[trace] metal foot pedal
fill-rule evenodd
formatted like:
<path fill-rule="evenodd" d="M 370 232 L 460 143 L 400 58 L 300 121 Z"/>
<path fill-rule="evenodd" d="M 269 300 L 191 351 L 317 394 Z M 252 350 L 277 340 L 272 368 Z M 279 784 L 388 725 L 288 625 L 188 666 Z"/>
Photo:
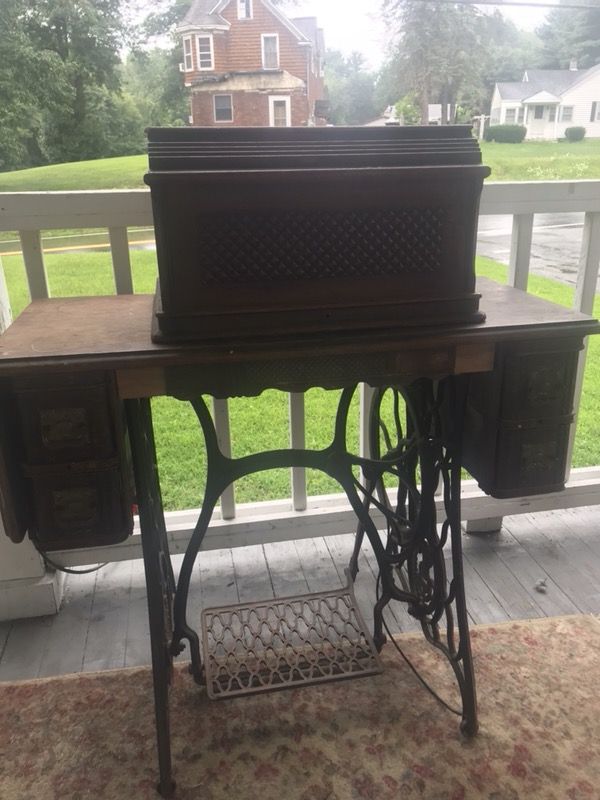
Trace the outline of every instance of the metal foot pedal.
<path fill-rule="evenodd" d="M 202 634 L 207 691 L 209 698 L 216 699 L 377 674 L 382 672 L 383 667 L 361 615 L 350 584 L 345 588 L 260 602 L 205 609 L 202 613 Z"/>

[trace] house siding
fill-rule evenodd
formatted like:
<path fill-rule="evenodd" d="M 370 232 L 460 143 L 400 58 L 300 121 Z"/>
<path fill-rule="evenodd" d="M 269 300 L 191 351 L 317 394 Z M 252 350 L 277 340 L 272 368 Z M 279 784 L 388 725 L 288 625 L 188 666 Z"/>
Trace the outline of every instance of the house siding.
<path fill-rule="evenodd" d="M 559 137 L 563 137 L 566 127 L 583 126 L 586 130 L 586 136 L 590 138 L 600 138 L 600 121 L 590 122 L 590 116 L 593 102 L 597 102 L 600 109 L 600 71 L 594 75 L 587 78 L 578 85 L 564 93 L 561 105 L 566 106 L 573 106 L 574 111 L 572 121 L 565 123 L 559 122 L 557 128 Z"/>
<path fill-rule="evenodd" d="M 194 92 L 192 96 L 192 117 L 196 126 L 216 127 L 241 126 L 261 127 L 269 124 L 269 93 L 248 92 L 240 91 L 229 92 L 224 88 L 208 92 Z M 291 126 L 304 126 L 308 125 L 306 97 L 304 93 L 294 92 L 289 94 L 291 109 Z M 233 121 L 228 123 L 216 122 L 214 118 L 214 95 L 229 94 L 232 99 Z"/>
<path fill-rule="evenodd" d="M 323 80 L 319 73 L 318 58 L 312 58 L 312 46 L 307 43 L 300 43 L 297 36 L 260 0 L 254 0 L 252 19 L 237 19 L 237 2 L 233 0 L 219 13 L 230 26 L 228 31 L 216 30 L 212 32 L 214 57 L 213 70 L 198 70 L 196 36 L 208 35 L 205 31 L 194 31 L 193 69 L 184 73 L 184 84 L 192 87 L 191 110 L 191 121 L 193 125 L 240 125 L 269 126 L 269 112 L 268 95 L 290 96 L 292 126 L 313 124 L 315 102 L 325 96 Z M 263 69 L 262 44 L 264 34 L 276 34 L 278 38 L 279 70 L 290 74 L 304 83 L 304 89 L 266 90 L 252 87 L 252 77 L 248 73 L 261 73 L 269 75 L 270 70 Z M 234 109 L 234 123 L 215 123 L 212 103 L 215 94 L 232 94 Z M 214 84 L 207 83 L 206 79 L 211 75 L 224 75 L 228 73 L 247 73 L 249 86 L 245 92 L 228 90 L 226 81 Z M 205 82 L 194 85 L 197 80 Z"/>

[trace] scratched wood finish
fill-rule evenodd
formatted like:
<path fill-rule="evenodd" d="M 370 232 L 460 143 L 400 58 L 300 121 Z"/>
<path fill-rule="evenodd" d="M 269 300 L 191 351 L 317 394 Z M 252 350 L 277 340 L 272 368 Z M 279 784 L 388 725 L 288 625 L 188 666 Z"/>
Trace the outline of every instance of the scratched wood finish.
<path fill-rule="evenodd" d="M 488 280 L 480 279 L 477 287 L 482 294 L 481 306 L 487 318 L 480 324 L 379 330 L 350 334 L 343 332 L 321 336 L 285 337 L 265 339 L 246 337 L 183 346 L 152 343 L 150 333 L 153 297 L 149 295 L 127 295 L 103 297 L 38 300 L 30 304 L 0 338 L 0 376 L 15 375 L 23 371 L 117 369 L 123 371 L 148 367 L 157 370 L 178 365 L 237 364 L 255 361 L 274 363 L 274 371 L 279 360 L 306 357 L 379 352 L 402 354 L 410 350 L 424 356 L 423 361 L 440 347 L 451 348 L 467 359 L 460 368 L 467 371 L 470 362 L 477 363 L 485 349 L 497 342 L 536 337 L 584 336 L 600 330 L 597 322 L 584 315 Z M 155 391 L 162 390 L 155 371 L 153 375 Z"/>

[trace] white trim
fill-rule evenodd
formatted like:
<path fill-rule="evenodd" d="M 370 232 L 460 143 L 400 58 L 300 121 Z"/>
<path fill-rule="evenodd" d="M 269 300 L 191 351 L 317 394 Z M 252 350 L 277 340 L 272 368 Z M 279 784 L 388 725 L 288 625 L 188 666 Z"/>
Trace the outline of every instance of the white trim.
<path fill-rule="evenodd" d="M 203 551 L 356 532 L 356 517 L 344 494 L 333 495 L 309 496 L 306 510 L 299 512 L 293 510 L 290 499 L 236 505 L 236 520 L 224 520 L 216 508 L 202 546 Z M 461 522 L 533 512 L 593 505 L 600 503 L 600 471 L 597 466 L 573 470 L 564 490 L 555 493 L 502 500 L 485 495 L 473 480 L 463 480 L 461 486 Z M 134 534 L 120 544 L 79 550 L 56 551 L 53 555 L 57 562 L 66 566 L 79 566 L 95 563 L 118 561 L 142 557 L 141 541 L 137 517 Z M 199 514 L 199 508 L 165 513 L 171 555 L 185 552 Z M 385 522 L 378 510 L 372 510 L 372 516 L 376 524 L 385 528 Z M 443 511 L 443 498 L 436 496 L 436 507 L 439 512 Z"/>
<path fill-rule="evenodd" d="M 268 70 L 275 70 L 280 68 L 280 57 L 279 38 L 279 34 L 275 32 L 276 33 L 261 33 L 261 49 L 262 65 L 263 69 Z M 266 66 L 265 61 L 265 40 L 268 38 L 275 38 L 276 42 L 277 63 L 276 66 Z"/>
<path fill-rule="evenodd" d="M 274 106 L 276 102 L 282 101 L 286 103 L 286 127 L 291 127 L 291 97 L 288 95 L 271 95 L 268 97 L 269 105 L 269 127 L 275 127 L 275 119 Z"/>
<path fill-rule="evenodd" d="M 560 106 L 560 122 L 565 122 L 572 123 L 574 118 L 575 105 L 570 105 L 568 106 Z M 565 120 L 564 113 L 566 109 L 570 110 L 570 118 Z"/>
<path fill-rule="evenodd" d="M 183 48 L 184 60 L 183 64 L 184 68 L 184 72 L 190 72 L 194 70 L 193 57 L 193 36 L 191 34 L 183 37 Z M 189 43 L 189 53 L 186 52 L 186 44 Z M 188 68 L 187 61 L 189 55 L 190 64 Z"/>
<path fill-rule="evenodd" d="M 237 8 L 237 20 L 246 20 L 253 19 L 254 16 L 253 11 L 253 0 L 236 0 Z M 240 9 L 247 4 L 249 5 L 249 15 L 240 16 Z"/>
<path fill-rule="evenodd" d="M 214 70 L 214 46 L 213 35 L 210 33 L 205 33 L 201 34 L 196 34 L 196 39 L 197 71 L 210 71 Z M 199 44 L 201 39 L 208 39 L 210 46 L 210 58 L 211 62 L 209 67 L 201 66 L 201 57 Z"/>
<path fill-rule="evenodd" d="M 215 123 L 232 124 L 234 117 L 233 106 L 232 93 L 220 93 L 213 95 L 213 119 Z M 225 120 L 217 120 L 216 115 L 216 97 L 230 97 L 231 115 L 231 119 Z"/>

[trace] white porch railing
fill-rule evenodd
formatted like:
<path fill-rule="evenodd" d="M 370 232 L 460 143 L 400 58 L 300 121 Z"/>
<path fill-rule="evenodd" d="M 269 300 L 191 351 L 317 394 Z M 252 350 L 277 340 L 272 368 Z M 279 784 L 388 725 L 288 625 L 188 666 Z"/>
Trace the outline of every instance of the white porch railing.
<path fill-rule="evenodd" d="M 36 193 L 0 193 L 0 231 L 15 231 L 19 234 L 31 298 L 38 299 L 49 296 L 40 232 L 59 229 L 103 228 L 108 231 L 117 294 L 133 292 L 128 229 L 153 224 L 149 192 L 144 190 Z M 563 181 L 559 182 L 493 183 L 484 186 L 480 215 L 511 215 L 513 220 L 509 274 L 509 283 L 526 290 L 529 272 L 534 215 L 538 213 L 581 212 L 585 214 L 574 307 L 586 313 L 592 313 L 600 260 L 600 181 Z M 293 469 L 290 481 L 290 499 L 236 506 L 233 487 L 223 498 L 206 540 L 206 548 L 231 546 L 346 532 L 353 530 L 353 515 L 342 495 L 307 497 L 304 470 Z M 465 520 L 482 520 L 520 512 L 600 503 L 600 467 L 572 470 L 566 490 L 559 493 L 510 501 L 499 501 L 483 495 L 473 482 L 466 482 L 463 494 L 463 516 Z M 66 566 L 142 556 L 139 537 L 135 536 L 125 543 L 107 548 L 54 554 Z M 168 513 L 169 530 L 174 552 L 184 549 L 195 520 L 194 511 Z M 290 394 L 290 442 L 295 448 L 304 446 L 304 399 L 302 394 Z M 215 401 L 213 409 L 219 439 L 225 453 L 231 448 L 227 401 Z M 370 390 L 365 386 L 361 400 L 361 446 L 363 450 Z M 585 356 L 581 359 L 577 395 L 578 404 Z"/>

